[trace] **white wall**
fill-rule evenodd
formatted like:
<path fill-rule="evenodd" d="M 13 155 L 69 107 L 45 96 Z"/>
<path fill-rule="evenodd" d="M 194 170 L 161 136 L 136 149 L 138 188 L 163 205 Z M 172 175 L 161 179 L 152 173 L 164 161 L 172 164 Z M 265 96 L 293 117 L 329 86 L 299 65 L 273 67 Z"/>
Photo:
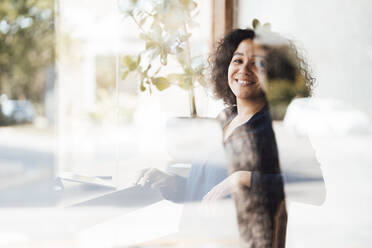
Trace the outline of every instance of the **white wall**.
<path fill-rule="evenodd" d="M 273 30 L 297 41 L 300 47 L 304 48 L 317 80 L 318 85 L 315 91 L 315 96 L 326 97 L 335 97 L 347 102 L 367 113 L 371 118 L 372 114 L 372 100 L 370 96 L 372 89 L 372 32 L 370 27 L 372 12 L 372 2 L 367 0 L 314 0 L 310 1 L 300 0 L 238 0 L 237 5 L 235 26 L 242 28 L 250 26 L 253 18 L 257 18 L 262 22 L 270 22 Z"/>

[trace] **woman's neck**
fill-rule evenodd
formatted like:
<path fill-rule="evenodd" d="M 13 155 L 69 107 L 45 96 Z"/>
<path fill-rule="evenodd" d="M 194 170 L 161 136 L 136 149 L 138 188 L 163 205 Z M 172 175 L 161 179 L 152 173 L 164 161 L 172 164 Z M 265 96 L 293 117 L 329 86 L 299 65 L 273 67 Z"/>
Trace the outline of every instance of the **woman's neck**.
<path fill-rule="evenodd" d="M 250 117 L 252 116 L 263 108 L 267 103 L 267 102 L 266 98 L 261 98 L 257 99 L 237 99 L 237 112 L 239 117 Z"/>

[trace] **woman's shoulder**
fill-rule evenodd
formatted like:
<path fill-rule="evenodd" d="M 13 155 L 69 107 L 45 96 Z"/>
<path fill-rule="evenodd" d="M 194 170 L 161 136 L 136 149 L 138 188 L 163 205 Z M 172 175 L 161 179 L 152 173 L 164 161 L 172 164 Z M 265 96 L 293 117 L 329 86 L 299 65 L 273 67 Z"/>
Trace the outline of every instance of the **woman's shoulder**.
<path fill-rule="evenodd" d="M 229 106 L 222 110 L 218 115 L 216 119 L 219 121 L 222 126 L 226 125 L 226 123 L 227 123 L 236 115 L 237 111 L 237 110 L 236 106 Z"/>

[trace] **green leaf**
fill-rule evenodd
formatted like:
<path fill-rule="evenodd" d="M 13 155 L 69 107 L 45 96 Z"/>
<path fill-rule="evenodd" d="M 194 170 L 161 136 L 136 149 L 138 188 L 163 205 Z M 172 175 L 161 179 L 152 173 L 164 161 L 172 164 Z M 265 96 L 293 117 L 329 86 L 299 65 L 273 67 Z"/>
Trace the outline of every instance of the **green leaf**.
<path fill-rule="evenodd" d="M 189 11 L 190 11 L 194 10 L 197 6 L 197 3 L 195 1 L 189 0 L 182 0 L 180 1 L 183 6 L 183 8 Z"/>
<path fill-rule="evenodd" d="M 137 69 L 137 66 L 135 62 L 134 62 L 130 64 L 128 68 L 129 68 L 130 71 L 133 71 Z"/>
<path fill-rule="evenodd" d="M 158 43 L 153 41 L 149 41 L 147 42 L 146 43 L 146 47 L 145 45 L 146 50 L 152 49 L 153 48 L 157 46 L 158 44 Z"/>
<path fill-rule="evenodd" d="M 260 25 L 260 21 L 256 18 L 255 17 L 252 21 L 252 25 L 253 29 L 257 29 Z"/>
<path fill-rule="evenodd" d="M 161 91 L 169 87 L 170 85 L 169 80 L 168 82 L 167 78 L 163 77 L 157 77 L 159 78 L 154 78 L 154 80 L 152 81 L 154 85 L 155 85 L 157 89 Z"/>
<path fill-rule="evenodd" d="M 130 71 L 126 70 L 128 71 L 124 71 L 121 77 L 122 80 L 125 80 L 128 75 L 129 75 Z"/>
<path fill-rule="evenodd" d="M 140 89 L 142 92 L 146 91 L 146 87 L 142 84 L 140 85 Z"/>
<path fill-rule="evenodd" d="M 178 46 L 176 48 L 176 52 L 179 53 L 185 52 L 184 51 L 184 49 L 182 47 Z"/>
<path fill-rule="evenodd" d="M 123 56 L 123 65 L 126 67 L 128 67 L 132 60 L 132 57 L 130 55 L 127 55 Z"/>
<path fill-rule="evenodd" d="M 184 8 L 187 8 L 191 1 L 192 0 L 180 0 L 180 1 Z"/>
<path fill-rule="evenodd" d="M 188 76 L 186 76 L 182 82 L 182 83 L 179 84 L 180 87 L 185 90 L 188 90 L 192 88 L 192 77 Z"/>
<path fill-rule="evenodd" d="M 196 9 L 198 5 L 197 2 L 193 1 L 192 3 L 191 10 L 192 10 Z"/>
<path fill-rule="evenodd" d="M 167 80 L 170 82 L 174 83 L 178 83 L 179 85 L 180 80 L 181 82 L 183 78 L 181 74 L 177 74 L 173 73 L 171 75 L 170 73 L 167 77 Z"/>
<path fill-rule="evenodd" d="M 127 69 L 128 67 L 129 71 L 133 71 L 138 67 L 137 63 L 136 63 L 131 55 L 125 55 L 123 58 L 123 64 Z"/>
<path fill-rule="evenodd" d="M 190 77 L 191 76 L 195 73 L 194 72 L 192 68 L 188 67 L 184 69 L 186 76 Z"/>
<path fill-rule="evenodd" d="M 144 72 L 145 75 L 147 75 L 147 74 L 150 69 L 152 65 L 150 64 L 149 63 L 145 71 Z"/>
<path fill-rule="evenodd" d="M 147 35 L 143 33 L 140 33 L 139 36 L 142 40 L 147 41 L 152 39 Z"/>

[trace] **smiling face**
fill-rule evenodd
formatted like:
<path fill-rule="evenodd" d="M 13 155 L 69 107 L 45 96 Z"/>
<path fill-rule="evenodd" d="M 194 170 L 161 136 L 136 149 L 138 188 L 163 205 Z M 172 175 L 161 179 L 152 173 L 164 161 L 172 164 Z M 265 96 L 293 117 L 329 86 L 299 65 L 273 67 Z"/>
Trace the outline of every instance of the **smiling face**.
<path fill-rule="evenodd" d="M 255 44 L 253 40 L 247 39 L 242 41 L 234 52 L 233 56 L 229 65 L 228 72 L 228 83 L 230 88 L 238 100 L 257 100 L 265 98 L 264 88 L 265 78 L 265 71 L 264 60 L 265 52 L 263 48 L 259 45 Z"/>

